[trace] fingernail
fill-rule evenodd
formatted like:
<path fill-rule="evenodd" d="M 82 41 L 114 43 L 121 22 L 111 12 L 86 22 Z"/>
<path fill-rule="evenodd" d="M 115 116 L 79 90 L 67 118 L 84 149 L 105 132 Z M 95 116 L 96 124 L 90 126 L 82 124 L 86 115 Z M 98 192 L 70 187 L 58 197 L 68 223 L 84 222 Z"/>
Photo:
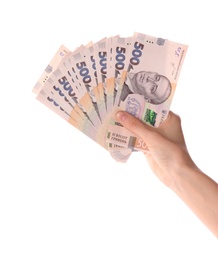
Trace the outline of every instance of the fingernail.
<path fill-rule="evenodd" d="M 120 121 L 122 122 L 125 121 L 126 117 L 127 117 L 125 112 L 119 111 L 116 113 L 116 118 Z"/>

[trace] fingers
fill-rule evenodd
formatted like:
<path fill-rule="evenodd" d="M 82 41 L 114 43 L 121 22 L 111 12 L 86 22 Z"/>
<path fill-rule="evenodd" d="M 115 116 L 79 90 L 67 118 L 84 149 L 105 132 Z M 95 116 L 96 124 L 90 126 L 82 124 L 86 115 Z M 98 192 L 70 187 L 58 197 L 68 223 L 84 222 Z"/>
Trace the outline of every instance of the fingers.
<path fill-rule="evenodd" d="M 173 125 L 175 128 L 175 125 L 179 125 L 180 127 L 181 123 L 181 120 L 179 116 L 180 115 L 178 115 L 171 111 L 169 111 L 167 118 L 163 121 L 159 127 L 159 129 L 160 129 L 164 128 L 169 126 L 167 125 L 172 125 L 168 127 L 170 127 Z"/>
<path fill-rule="evenodd" d="M 138 136 L 142 138 L 145 136 L 148 137 L 148 135 L 151 135 L 154 129 L 146 125 L 138 119 L 130 114 L 126 112 L 122 111 L 118 111 L 116 115 L 117 120 L 126 128 L 137 135 Z"/>
<path fill-rule="evenodd" d="M 165 121 L 159 128 L 155 128 L 148 125 L 147 125 L 132 115 L 124 111 L 119 111 L 116 115 L 117 120 L 127 129 L 134 133 L 137 136 L 143 139 L 148 146 L 154 146 L 166 145 L 166 142 L 172 141 L 173 142 L 181 145 L 185 147 L 185 142 L 181 126 L 181 122 L 180 117 L 172 112 L 169 113 L 168 117 Z"/>

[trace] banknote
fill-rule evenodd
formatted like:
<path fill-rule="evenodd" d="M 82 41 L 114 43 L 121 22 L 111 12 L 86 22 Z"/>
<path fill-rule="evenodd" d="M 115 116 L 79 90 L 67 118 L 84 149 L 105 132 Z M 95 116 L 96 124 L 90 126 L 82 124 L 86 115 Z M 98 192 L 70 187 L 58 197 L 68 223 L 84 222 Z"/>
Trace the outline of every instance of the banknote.
<path fill-rule="evenodd" d="M 97 42 L 93 44 L 94 51 L 94 55 L 96 70 L 98 88 L 99 98 L 99 103 L 101 106 L 101 110 L 104 114 L 102 117 L 102 122 L 106 116 L 107 112 L 107 94 L 105 82 L 106 82 L 107 74 L 107 68 L 108 64 L 107 57 L 107 37 L 104 37 L 104 38 Z"/>
<path fill-rule="evenodd" d="M 85 121 L 85 124 L 87 124 L 90 126 L 84 125 L 84 121 L 80 118 L 79 120 L 71 117 L 57 102 L 41 90 L 36 97 L 37 99 L 38 100 L 51 110 L 58 115 L 63 119 L 69 123 L 80 131 L 85 134 L 94 141 L 96 142 L 96 137 L 95 132 L 93 128 L 93 126 L 89 121 Z"/>
<path fill-rule="evenodd" d="M 62 105 L 61 106 L 62 110 L 65 105 L 66 107 L 68 102 L 70 101 L 65 98 L 63 104 L 60 100 L 60 96 L 62 98 L 63 96 L 59 89 L 55 87 L 54 82 L 54 80 L 52 80 L 53 72 L 57 69 L 58 69 L 61 63 L 66 56 L 70 54 L 70 50 L 63 45 L 62 44 L 44 71 L 35 85 L 33 89 L 33 92 L 38 95 L 43 88 L 43 91 L 40 96 L 42 95 L 44 96 L 47 94 L 48 99 L 49 103 L 53 100 L 55 100 L 57 105 L 58 103 Z M 66 111 L 70 116 L 70 111 L 65 109 L 65 113 Z M 58 94 L 55 97 L 54 93 Z"/>
<path fill-rule="evenodd" d="M 104 95 L 104 89 L 102 88 L 100 88 L 98 77 L 96 62 L 96 56 L 97 54 L 95 50 L 94 44 L 95 43 L 91 42 L 84 47 L 86 47 L 84 50 L 84 57 L 86 65 L 89 71 L 89 81 L 88 85 L 90 90 L 91 90 L 92 95 L 92 99 L 95 99 L 95 107 L 98 112 L 101 122 L 101 124 L 106 115 L 106 109 Z"/>
<path fill-rule="evenodd" d="M 139 150 L 144 152 L 148 150 L 147 146 L 142 139 L 137 136 L 136 136 L 130 131 L 125 128 L 119 123 L 111 120 L 107 135 L 107 142 L 110 144 L 115 144 L 121 146 L 123 147 L 121 148 L 128 148 L 136 150 Z M 131 106 L 130 105 L 139 107 L 143 112 L 143 107 L 145 106 L 144 102 L 143 97 L 137 94 L 133 94 L 127 97 L 127 102 L 130 104 L 127 106 Z M 120 106 L 120 110 L 125 110 L 126 105 L 124 108 Z"/>
<path fill-rule="evenodd" d="M 132 35 L 127 37 L 122 37 L 118 35 L 102 38 L 96 42 L 89 42 L 71 50 L 63 45 L 61 45 L 33 87 L 33 91 L 36 95 L 36 99 L 42 103 L 77 129 L 82 132 L 104 148 L 108 150 L 109 154 L 118 162 L 127 162 L 133 152 L 140 151 L 146 153 L 148 148 L 145 142 L 133 133 L 122 126 L 116 119 L 115 115 L 118 110 L 124 110 L 130 113 L 145 123 L 153 127 L 159 127 L 168 115 L 185 57 L 188 49 L 187 45 L 148 35 L 136 32 Z"/>
<path fill-rule="evenodd" d="M 63 64 L 64 59 L 70 54 L 69 49 L 62 45 L 48 65 L 35 85 L 33 91 L 36 95 L 37 100 L 38 100 L 71 124 L 78 129 L 95 141 L 96 141 L 96 136 L 98 132 L 96 128 L 90 119 L 87 113 L 78 102 L 78 99 L 80 96 L 76 90 L 77 89 L 72 87 L 66 79 L 66 77 L 61 73 L 60 69 Z"/>
<path fill-rule="evenodd" d="M 32 90 L 36 95 L 42 88 L 44 84 L 47 80 L 51 74 L 54 70 L 55 69 L 60 65 L 60 63 L 64 57 L 66 57 L 67 54 L 69 54 L 70 50 L 66 47 L 63 45 L 61 45 L 43 72 L 34 86 Z"/>
<path fill-rule="evenodd" d="M 128 56 L 129 54 L 128 49 L 130 45 L 131 39 L 131 37 L 126 37 L 128 38 L 121 37 L 118 35 L 115 36 L 110 38 L 110 43 L 109 60 L 110 64 L 108 64 L 107 69 L 108 67 L 107 74 L 106 86 L 107 90 L 107 104 L 108 108 L 106 120 L 105 118 L 104 123 L 104 129 L 101 131 L 106 134 L 103 136 L 104 140 L 101 140 L 102 144 L 106 139 L 106 146 L 107 144 L 109 150 L 112 151 L 113 147 L 108 141 L 107 138 L 107 134 L 109 125 L 111 120 L 114 116 L 116 105 L 117 96 L 119 96 L 120 90 L 119 86 L 120 78 L 122 74 L 122 72 L 126 67 L 128 64 Z M 117 148 L 116 150 L 116 155 L 117 153 Z"/>
<path fill-rule="evenodd" d="M 106 132 L 105 127 L 104 120 L 106 116 L 106 107 L 103 82 L 100 81 L 98 76 L 94 78 L 95 71 L 98 75 L 97 65 L 96 70 L 92 67 L 88 67 L 87 60 L 91 61 L 89 56 L 87 56 L 89 50 L 85 47 L 82 51 L 80 50 L 71 54 L 70 53 L 71 58 L 70 67 L 73 68 L 73 72 L 75 76 L 74 81 L 78 80 L 77 81 L 79 85 L 84 91 L 80 100 L 81 103 L 86 110 L 91 119 L 95 126 L 98 130 L 96 136 L 96 142 L 102 146 L 106 148 L 105 136 Z M 98 60 L 95 49 L 93 55 L 96 65 Z M 93 105 L 91 107 L 91 100 Z M 97 81 L 97 86 L 96 84 Z"/>
<path fill-rule="evenodd" d="M 62 86 L 69 86 L 69 90 L 67 89 L 68 93 L 76 98 L 77 102 L 80 107 L 88 116 L 88 117 L 92 122 L 96 129 L 98 129 L 101 124 L 101 121 L 99 117 L 98 111 L 95 106 L 96 101 L 92 99 L 92 94 L 87 85 L 83 82 L 85 75 L 81 71 L 83 66 L 85 66 L 84 62 L 80 60 L 82 51 L 83 51 L 83 47 L 71 53 L 62 61 L 60 68 L 54 73 L 59 73 L 59 81 L 61 82 Z M 89 70 L 84 68 L 86 72 Z"/>
<path fill-rule="evenodd" d="M 106 96 L 107 108 L 107 114 L 111 113 L 111 112 L 113 108 L 113 101 L 114 83 L 114 79 L 113 62 L 113 43 L 114 39 L 118 36 L 113 36 L 108 38 L 107 39 L 107 69 L 106 74 L 107 72 L 107 76 L 104 80 L 104 87 Z"/>
<path fill-rule="evenodd" d="M 101 126 L 99 130 L 100 135 L 98 137 L 98 142 L 105 146 L 108 146 L 108 143 L 106 142 L 106 138 L 108 127 L 113 111 L 116 89 L 114 89 L 115 83 L 115 78 L 118 82 L 120 73 L 117 73 L 117 71 L 121 71 L 126 58 L 125 56 L 128 52 L 126 51 L 127 47 L 127 42 L 125 39 L 121 39 L 118 35 L 110 37 L 104 38 L 99 41 L 94 45 L 96 66 L 96 73 L 98 85 L 99 93 L 100 91 L 102 96 L 100 104 L 104 103 L 103 102 L 103 91 L 104 93 L 104 99 L 106 111 L 106 115 L 104 115 Z"/>
<path fill-rule="evenodd" d="M 66 46 L 62 45 L 61 45 L 45 69 L 32 89 L 35 94 L 37 99 L 56 113 L 64 119 L 71 122 L 75 127 L 80 128 L 81 131 L 83 131 L 84 123 L 89 125 L 89 123 L 83 120 L 81 114 L 78 109 L 74 109 L 70 111 L 69 106 L 67 106 L 67 99 L 65 99 L 62 103 L 60 99 L 61 95 L 56 95 L 55 97 L 54 93 L 62 94 L 61 93 L 60 91 L 55 91 L 54 85 L 52 85 L 53 81 L 52 80 L 53 72 L 57 69 L 58 69 L 60 65 L 63 60 L 70 52 L 70 51 Z M 89 126 L 84 126 L 87 127 Z"/>
<path fill-rule="evenodd" d="M 74 107 L 73 107 L 69 104 L 63 96 L 59 94 L 58 96 L 53 94 L 56 93 L 60 93 L 60 91 L 52 91 L 54 88 L 57 89 L 56 85 L 53 84 L 55 83 L 51 80 L 52 76 L 50 76 L 50 77 L 44 85 L 44 88 L 38 92 L 36 98 L 52 110 L 79 130 L 88 136 L 93 140 L 96 141 L 97 132 L 98 132 L 92 122 L 89 120 L 87 118 L 77 105 L 76 103 Z M 50 88 L 47 87 L 50 85 Z M 50 92 L 48 91 L 51 90 Z"/>
<path fill-rule="evenodd" d="M 51 74 L 47 81 L 44 83 L 43 88 L 43 89 L 39 91 L 38 95 L 40 94 L 49 97 L 49 99 L 55 100 L 56 103 L 60 105 L 63 110 L 67 112 L 67 114 L 74 118 L 75 120 L 79 120 L 83 119 L 85 122 L 85 116 L 77 105 L 75 101 L 66 96 L 63 89 L 60 88 L 59 83 L 54 74 Z"/>
<path fill-rule="evenodd" d="M 121 37 L 119 35 L 111 38 L 111 43 L 110 60 L 110 64 L 108 67 L 108 72 L 107 83 L 108 100 L 110 101 L 111 105 L 109 106 L 113 108 L 115 101 L 118 89 L 121 74 L 127 64 L 128 59 L 127 54 L 128 56 L 128 49 L 130 42 L 130 36 L 129 38 L 125 38 Z M 111 108 L 110 111 L 112 110 Z"/>
<path fill-rule="evenodd" d="M 130 54 L 127 69 L 122 72 L 120 79 L 119 86 L 121 90 L 117 98 L 117 105 L 116 109 L 121 108 L 138 118 L 145 123 L 153 126 L 154 127 L 158 127 L 167 117 L 176 87 L 182 66 L 187 50 L 188 46 L 186 45 L 155 37 L 139 33 L 135 33 L 132 38 L 129 53 Z M 112 117 L 108 130 L 112 136 L 118 134 L 123 131 L 123 127 L 116 123 L 116 119 Z M 127 131 L 126 135 L 127 140 L 132 138 L 129 138 L 135 136 Z M 109 139 L 108 142 L 116 143 L 115 140 Z M 130 147 L 128 143 L 124 144 L 124 147 Z M 135 144 L 137 147 L 137 142 Z"/>
<path fill-rule="evenodd" d="M 125 148 L 119 145 L 114 144 L 110 143 L 108 146 L 108 151 L 109 149 L 110 154 L 114 160 L 115 159 L 118 162 L 126 163 L 129 158 L 131 155 L 133 151 L 133 149 L 129 148 Z"/>

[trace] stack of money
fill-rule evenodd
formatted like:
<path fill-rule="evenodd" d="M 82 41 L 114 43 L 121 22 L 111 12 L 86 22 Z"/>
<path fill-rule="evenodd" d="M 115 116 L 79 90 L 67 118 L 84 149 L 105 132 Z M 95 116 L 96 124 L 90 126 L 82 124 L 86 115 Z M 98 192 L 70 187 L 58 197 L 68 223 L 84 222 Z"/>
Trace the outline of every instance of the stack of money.
<path fill-rule="evenodd" d="M 132 114 L 145 123 L 157 128 L 167 117 L 187 50 L 188 46 L 184 44 L 178 43 L 165 39 L 155 37 L 141 33 L 135 32 L 131 37 L 120 37 L 119 35 L 103 38 L 97 42 L 93 43 L 92 41 L 85 45 L 82 45 L 72 51 L 62 45 L 58 50 L 48 65 L 35 85 L 33 89 L 37 99 L 64 119 L 104 148 L 108 150 L 112 157 L 117 161 L 122 162 L 126 162 L 133 151 L 141 151 L 146 152 L 147 147 L 143 140 L 139 138 L 123 127 L 120 123 L 116 121 L 115 115 L 118 110 L 124 110 Z"/>

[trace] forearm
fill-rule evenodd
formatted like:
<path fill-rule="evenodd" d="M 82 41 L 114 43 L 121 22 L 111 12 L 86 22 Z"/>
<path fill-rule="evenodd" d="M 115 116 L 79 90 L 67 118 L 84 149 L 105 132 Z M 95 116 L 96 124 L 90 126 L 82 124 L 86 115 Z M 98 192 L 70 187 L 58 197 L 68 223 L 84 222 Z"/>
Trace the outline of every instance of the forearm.
<path fill-rule="evenodd" d="M 218 239 L 218 184 L 202 172 L 196 169 L 185 168 L 179 170 L 173 177 L 170 187 L 187 205 L 198 217 L 212 232 Z"/>

